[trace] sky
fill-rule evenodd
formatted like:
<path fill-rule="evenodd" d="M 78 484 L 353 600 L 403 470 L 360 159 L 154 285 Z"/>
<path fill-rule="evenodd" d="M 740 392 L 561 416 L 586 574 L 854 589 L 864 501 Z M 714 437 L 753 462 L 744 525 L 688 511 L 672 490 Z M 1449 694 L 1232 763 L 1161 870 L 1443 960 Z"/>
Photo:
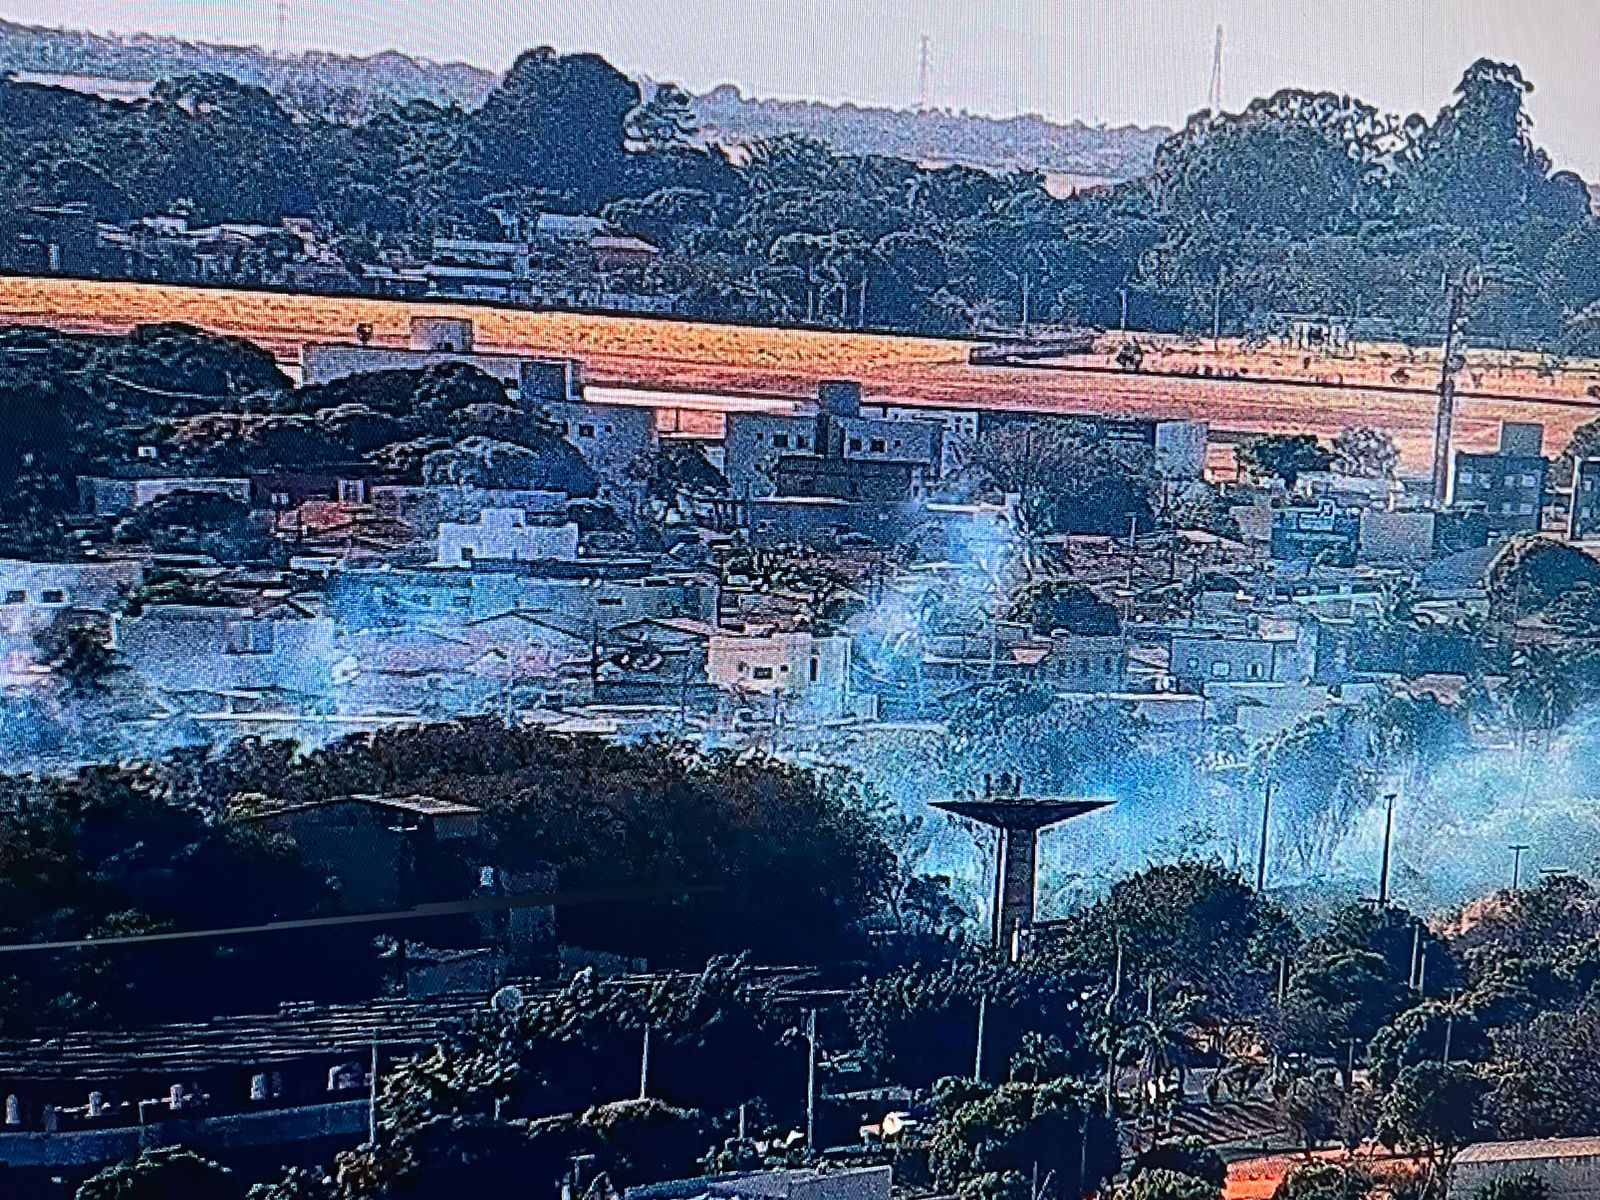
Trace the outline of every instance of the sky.
<path fill-rule="evenodd" d="M 929 103 L 995 115 L 1028 112 L 1095 123 L 1176 125 L 1207 101 L 1217 25 L 1223 26 L 1223 101 L 1230 110 L 1287 85 L 1351 93 L 1388 110 L 1435 112 L 1471 61 L 1484 56 L 1517 62 L 1537 87 L 1528 100 L 1537 138 L 1560 166 L 1600 180 L 1600 111 L 1590 77 L 1600 59 L 1600 27 L 1593 0 L 481 0 L 287 0 L 286 47 L 368 53 L 388 49 L 502 69 L 525 47 L 546 44 L 563 51 L 596 50 L 630 74 L 679 82 L 697 91 L 730 82 L 752 95 L 907 106 L 919 97 L 919 41 L 929 37 Z M 275 46 L 277 0 L 0 0 L 0 15 L 11 20 L 102 31 L 166 33 L 197 39 Z"/>

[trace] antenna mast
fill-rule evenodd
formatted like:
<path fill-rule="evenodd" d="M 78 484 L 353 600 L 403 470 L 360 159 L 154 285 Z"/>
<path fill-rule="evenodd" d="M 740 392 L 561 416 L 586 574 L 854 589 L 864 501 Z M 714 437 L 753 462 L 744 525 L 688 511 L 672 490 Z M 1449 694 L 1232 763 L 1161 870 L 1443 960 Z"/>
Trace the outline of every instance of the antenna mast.
<path fill-rule="evenodd" d="M 1219 117 L 1222 112 L 1223 62 L 1223 27 L 1220 23 L 1216 26 L 1214 52 L 1208 104 L 1209 110 L 1213 117 Z"/>
<path fill-rule="evenodd" d="M 923 33 L 920 38 L 919 49 L 919 74 L 917 111 L 926 111 L 929 104 L 929 95 L 931 40 L 927 33 Z"/>

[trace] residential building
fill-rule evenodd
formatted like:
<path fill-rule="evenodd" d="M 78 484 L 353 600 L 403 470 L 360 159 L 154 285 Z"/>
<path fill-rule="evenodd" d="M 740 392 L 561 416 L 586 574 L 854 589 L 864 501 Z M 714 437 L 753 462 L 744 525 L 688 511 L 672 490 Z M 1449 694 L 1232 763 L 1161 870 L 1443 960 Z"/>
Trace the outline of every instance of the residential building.
<path fill-rule="evenodd" d="M 1574 463 L 1568 518 L 1567 537 L 1573 541 L 1589 539 L 1600 532 L 1600 458 L 1583 458 Z"/>
<path fill-rule="evenodd" d="M 1202 694 L 1211 683 L 1250 682 L 1303 683 L 1312 679 L 1315 662 L 1315 633 L 1308 625 L 1285 637 L 1196 632 L 1173 634 L 1170 642 L 1169 673 L 1183 691 Z"/>
<path fill-rule="evenodd" d="M 1127 417 L 1067 416 L 1000 410 L 984 410 L 979 422 L 981 432 L 1017 424 L 1039 427 L 1054 424 L 1089 442 L 1139 449 L 1149 454 L 1152 466 L 1162 478 L 1175 481 L 1201 479 L 1205 468 L 1209 431 L 1207 422 Z"/>
<path fill-rule="evenodd" d="M 287 805 L 243 816 L 242 820 L 295 841 L 301 860 L 333 880 L 345 909 L 355 912 L 384 912 L 447 898 L 437 893 L 441 880 L 427 878 L 431 867 L 441 876 L 448 874 L 430 861 L 431 853 L 450 844 L 469 845 L 479 838 L 480 809 L 427 796 L 348 796 L 327 800 Z"/>
<path fill-rule="evenodd" d="M 127 560 L 72 563 L 53 563 L 0 559 L 0 680 L 25 675 L 45 661 L 47 648 L 40 640 L 66 621 L 87 618 L 106 621 L 120 597 L 140 582 L 144 570 L 139 563 Z"/>
<path fill-rule="evenodd" d="M 1328 502 L 1313 506 L 1295 506 L 1272 510 L 1271 519 L 1270 553 L 1274 559 L 1306 562 L 1324 566 L 1349 567 L 1355 564 L 1362 520 L 1358 511 L 1340 508 Z"/>
<path fill-rule="evenodd" d="M 501 382 L 513 396 L 520 394 L 525 378 L 554 374 L 569 380 L 569 388 L 577 388 L 575 363 L 477 349 L 473 321 L 463 318 L 418 315 L 410 320 L 407 343 L 403 346 L 370 343 L 368 332 L 359 330 L 357 342 L 306 342 L 300 348 L 300 375 L 304 384 L 321 384 L 354 375 L 390 370 L 419 370 L 430 366 L 457 362 L 473 366 Z"/>
<path fill-rule="evenodd" d="M 325 694 L 335 635 L 334 623 L 299 601 L 283 601 L 258 608 L 243 604 L 160 604 L 147 607 L 137 615 L 114 615 L 111 622 L 111 643 L 135 675 L 152 686 L 175 693 L 213 694 L 273 689 L 301 695 Z"/>
<path fill-rule="evenodd" d="M 1502 425 L 1500 447 L 1492 454 L 1460 452 L 1455 453 L 1450 507 L 1484 513 L 1491 532 L 1503 534 L 1538 531 L 1542 524 L 1548 463 L 1539 452 L 1543 427 L 1527 423 L 1506 422 Z"/>
<path fill-rule="evenodd" d="M 860 385 L 849 381 L 826 381 L 820 385 L 815 415 L 782 415 L 736 412 L 727 414 L 724 470 L 734 495 L 741 499 L 788 496 L 884 500 L 885 480 L 904 497 L 939 478 L 944 460 L 945 421 L 909 419 L 904 416 L 872 417 L 863 415 Z"/>
<path fill-rule="evenodd" d="M 530 524 L 522 508 L 489 508 L 481 511 L 473 523 L 446 521 L 439 525 L 437 535 L 438 547 L 436 566 L 469 567 L 475 562 L 537 562 L 555 560 L 574 560 L 578 557 L 579 529 L 575 523 L 549 524 Z"/>
<path fill-rule="evenodd" d="M 1536 1175 L 1548 1190 L 1549 1200 L 1596 1200 L 1600 1195 L 1600 1137 L 1570 1137 L 1501 1142 L 1484 1142 L 1467 1146 L 1452 1161 L 1449 1174 L 1449 1200 L 1469 1200 L 1495 1181 L 1528 1174 Z"/>
<path fill-rule="evenodd" d="M 894 1169 L 887 1165 L 874 1166 L 777 1169 L 696 1178 L 628 1188 L 623 1195 L 623 1200 L 803 1200 L 890 1200 Z"/>
<path fill-rule="evenodd" d="M 78 483 L 80 506 L 94 515 L 103 517 L 120 516 L 174 493 L 195 493 L 229 498 L 248 505 L 252 496 L 252 484 L 249 478 L 156 476 L 144 477 L 101 477 L 79 476 Z"/>
<path fill-rule="evenodd" d="M 637 489 L 644 479 L 643 469 L 658 441 L 655 413 L 651 408 L 591 403 L 578 397 L 542 398 L 525 402 L 525 406 L 558 429 L 567 442 L 577 449 L 591 468 L 613 489 Z"/>
<path fill-rule="evenodd" d="M 394 626 L 456 628 L 473 621 L 514 612 L 534 614 L 550 624 L 585 639 L 642 618 L 688 618 L 709 622 L 716 620 L 718 586 L 715 576 L 706 573 L 660 570 L 646 560 L 590 559 L 569 563 L 475 563 L 471 570 L 443 567 L 368 567 L 337 571 L 330 577 L 327 600 L 330 612 L 345 630 Z"/>
<path fill-rule="evenodd" d="M 719 631 L 711 637 L 708 648 L 707 674 L 712 685 L 739 696 L 772 698 L 827 716 L 843 716 L 849 712 L 851 639 L 840 636 L 817 636 L 807 631 L 743 633 Z"/>

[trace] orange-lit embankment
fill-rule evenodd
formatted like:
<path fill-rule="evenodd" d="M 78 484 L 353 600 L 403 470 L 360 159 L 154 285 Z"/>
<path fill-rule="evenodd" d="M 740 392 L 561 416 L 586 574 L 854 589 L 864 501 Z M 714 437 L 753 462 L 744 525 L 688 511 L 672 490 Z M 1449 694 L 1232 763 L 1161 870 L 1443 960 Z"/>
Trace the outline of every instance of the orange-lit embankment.
<path fill-rule="evenodd" d="M 291 363 L 305 341 L 352 341 L 357 324 L 371 325 L 376 344 L 404 345 L 411 315 L 463 315 L 475 321 L 477 345 L 483 350 L 576 357 L 594 384 L 645 391 L 802 398 L 823 378 L 855 378 L 876 398 L 931 404 L 1201 418 L 1220 431 L 1308 431 L 1328 438 L 1356 424 L 1382 427 L 1396 436 L 1407 470 L 1425 473 L 1431 451 L 1437 354 L 1374 346 L 1348 358 L 1309 357 L 1292 351 L 1147 338 L 1143 372 L 1119 372 L 1110 361 L 1117 338 L 1108 336 L 1097 354 L 1033 368 L 973 367 L 967 361 L 971 344 L 955 340 L 807 331 L 457 305 L 148 284 L 0 277 L 0 324 L 43 324 L 65 330 L 119 332 L 145 322 L 177 321 L 257 341 Z M 1547 453 L 1559 453 L 1574 427 L 1600 414 L 1600 364 L 1585 362 L 1542 374 L 1533 356 L 1475 352 L 1461 378 L 1456 433 L 1460 447 L 1492 448 L 1500 420 L 1544 422 Z M 711 402 L 682 397 L 671 406 L 715 408 Z"/>

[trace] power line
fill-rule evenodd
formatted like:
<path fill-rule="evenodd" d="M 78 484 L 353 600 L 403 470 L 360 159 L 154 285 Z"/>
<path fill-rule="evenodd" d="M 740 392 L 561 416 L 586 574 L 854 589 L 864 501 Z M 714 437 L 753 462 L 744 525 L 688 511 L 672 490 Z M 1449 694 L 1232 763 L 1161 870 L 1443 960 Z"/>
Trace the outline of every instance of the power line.
<path fill-rule="evenodd" d="M 0 944 L 0 954 L 11 954 L 111 947 L 192 940 L 221 939 L 249 935 L 432 918 L 529 907 L 567 907 L 619 901 L 673 899 L 719 891 L 711 885 L 666 885 L 596 889 L 553 893 L 539 893 L 420 905 L 403 910 L 296 919 L 244 926 L 77 939 L 49 942 Z"/>

